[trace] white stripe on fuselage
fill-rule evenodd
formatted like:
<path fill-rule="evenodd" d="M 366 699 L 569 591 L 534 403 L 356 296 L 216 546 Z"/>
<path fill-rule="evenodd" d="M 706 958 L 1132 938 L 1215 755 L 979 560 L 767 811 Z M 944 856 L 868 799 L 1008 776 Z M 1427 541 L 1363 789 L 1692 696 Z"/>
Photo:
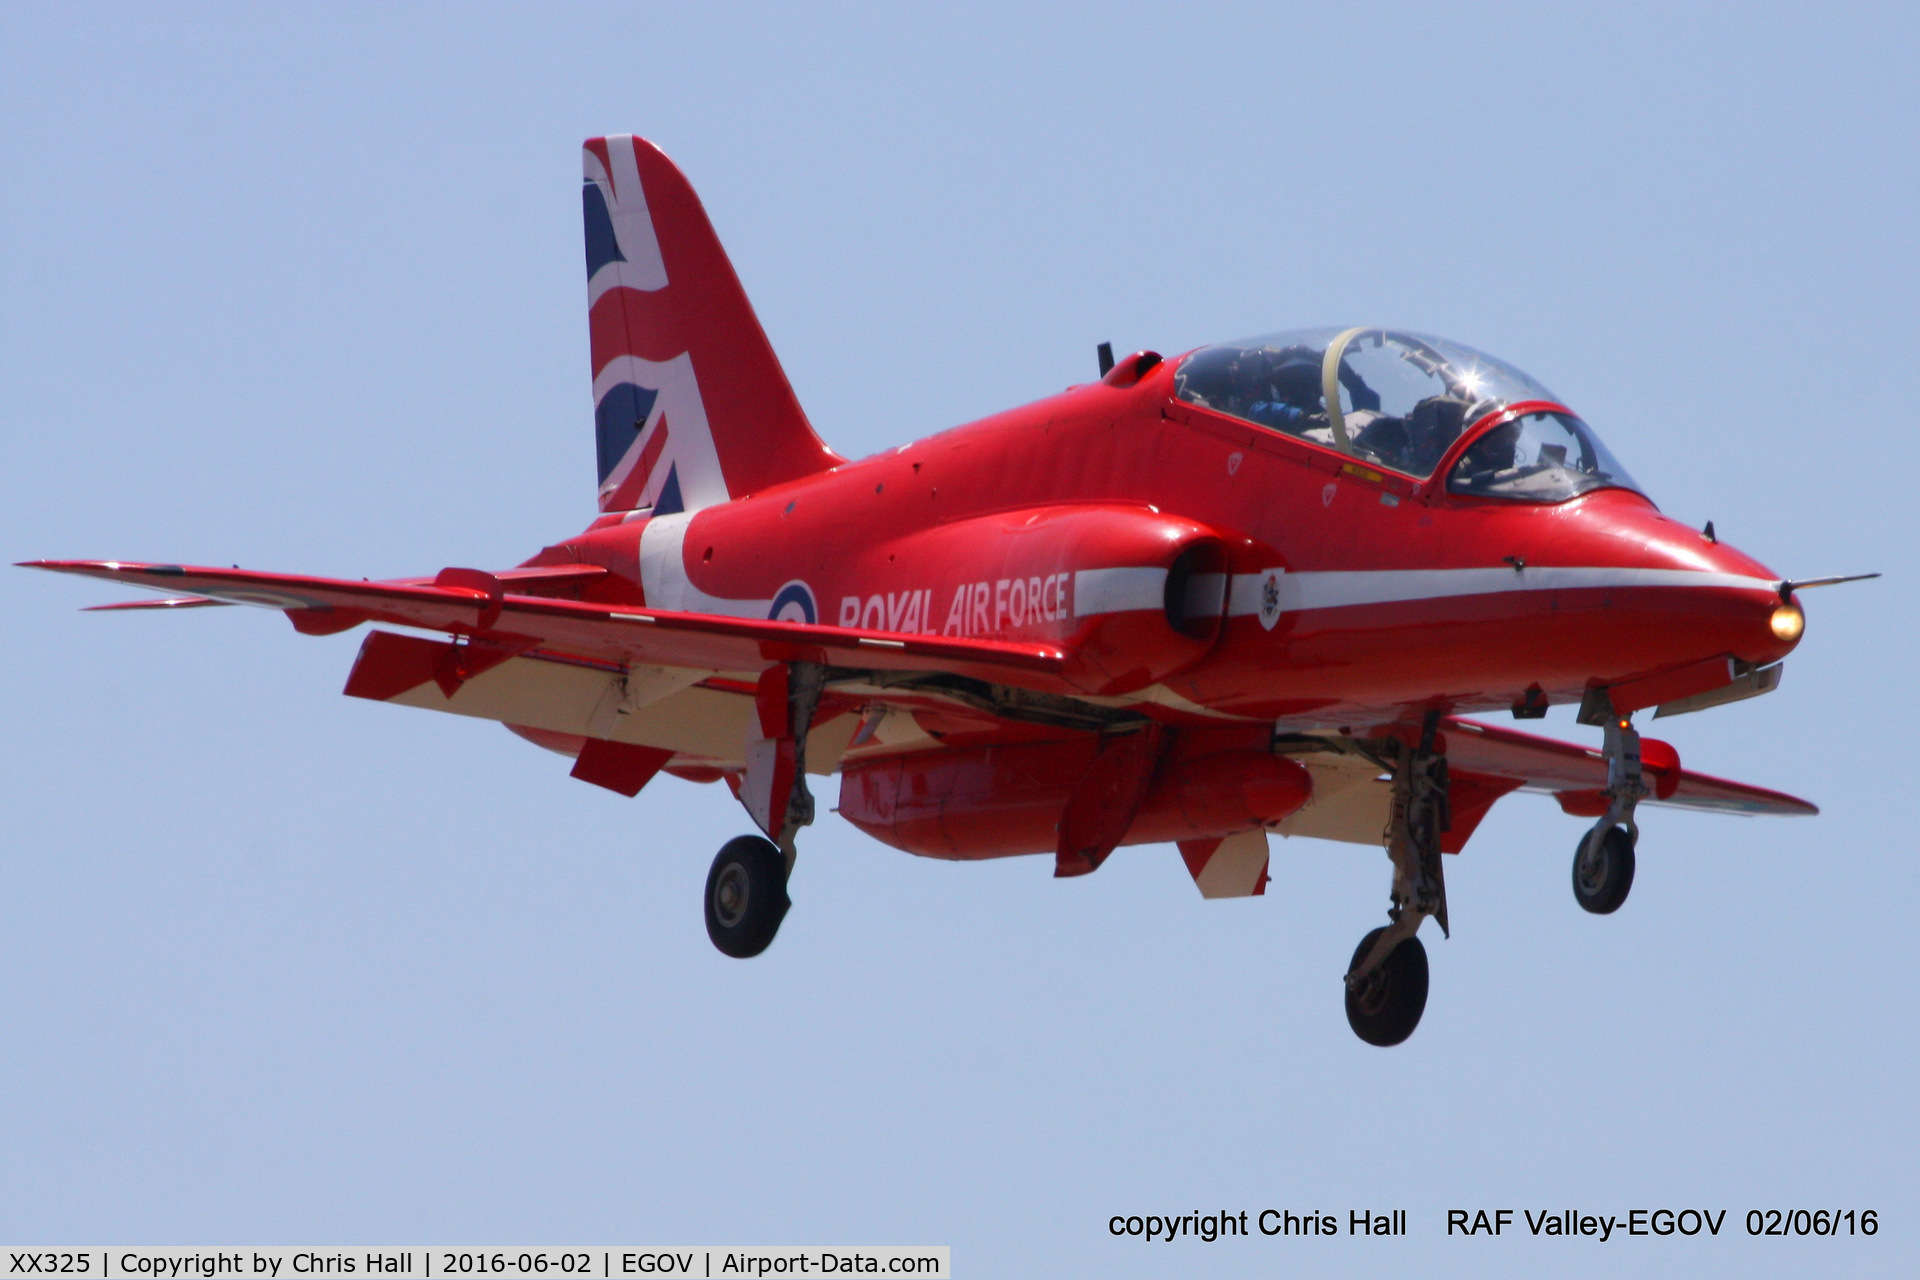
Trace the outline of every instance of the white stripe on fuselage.
<path fill-rule="evenodd" d="M 1726 588 L 1777 592 L 1778 580 L 1697 570 L 1608 567 L 1529 567 L 1476 569 L 1283 572 L 1277 578 L 1281 613 L 1523 592 L 1619 588 Z M 740 617 L 766 617 L 772 600 L 740 600 L 708 595 L 690 582 L 682 556 L 686 528 L 693 511 L 650 518 L 642 533 L 639 559 L 648 607 Z M 1076 571 L 1074 575 L 1073 617 L 1163 609 L 1167 572 L 1163 567 L 1128 566 Z M 1227 611 L 1229 617 L 1258 616 L 1265 575 L 1238 574 L 1231 581 Z"/>
<path fill-rule="evenodd" d="M 1277 579 L 1280 613 L 1518 592 L 1618 588 L 1726 588 L 1777 591 L 1778 580 L 1697 570 L 1612 567 L 1504 567 L 1473 569 L 1282 572 Z M 1166 569 L 1125 567 L 1078 571 L 1075 575 L 1074 616 L 1083 617 L 1119 612 L 1161 609 L 1164 605 Z M 1237 574 L 1231 582 L 1227 614 L 1235 618 L 1260 614 L 1265 574 Z"/>
<path fill-rule="evenodd" d="M 1507 568 L 1427 570 L 1325 571 L 1281 574 L 1277 581 L 1281 613 L 1517 592 L 1616 588 L 1727 588 L 1777 591 L 1778 581 L 1742 575 L 1693 570 L 1610 567 L 1529 567 L 1518 570 Z M 1228 615 L 1247 616 L 1260 613 L 1261 576 L 1237 574 L 1233 581 Z"/>
<path fill-rule="evenodd" d="M 734 617 L 766 619 L 771 611 L 772 599 L 733 599 L 708 595 L 692 584 L 684 564 L 684 540 L 689 522 L 697 512 L 688 511 L 651 517 L 642 528 L 639 544 L 639 564 L 646 608 Z"/>
<path fill-rule="evenodd" d="M 1167 572 L 1164 568 L 1140 567 L 1118 567 L 1077 571 L 1074 576 L 1073 595 L 1073 613 L 1075 617 L 1164 608 Z"/>

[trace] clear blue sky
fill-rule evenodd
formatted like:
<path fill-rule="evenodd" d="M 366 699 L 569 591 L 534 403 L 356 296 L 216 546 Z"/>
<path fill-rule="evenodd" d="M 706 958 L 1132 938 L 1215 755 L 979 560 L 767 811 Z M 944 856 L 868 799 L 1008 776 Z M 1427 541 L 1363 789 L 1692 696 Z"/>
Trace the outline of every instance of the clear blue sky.
<path fill-rule="evenodd" d="M 834 446 L 856 456 L 1088 379 L 1097 341 L 1168 351 L 1282 326 L 1388 323 L 1450 335 L 1524 367 L 1580 409 L 1663 507 L 1796 576 L 1879 569 L 1887 578 L 1808 597 L 1809 631 L 1775 696 L 1658 726 L 1693 767 L 1808 795 L 1824 816 L 1772 822 L 1650 812 L 1632 901 L 1602 920 L 1572 902 L 1567 865 L 1582 824 L 1538 797 L 1505 800 L 1449 869 L 1454 939 L 1430 941 L 1434 993 L 1417 1036 L 1390 1053 L 1359 1044 L 1341 1015 L 1338 977 L 1359 934 L 1384 918 L 1386 859 L 1357 845 L 1279 844 L 1265 900 L 1203 904 L 1170 847 L 1124 851 L 1092 878 L 1054 883 L 1044 858 L 955 866 L 891 852 L 830 817 L 807 833 L 783 934 L 758 962 L 720 958 L 703 936 L 698 897 L 713 849 L 749 824 L 725 792 L 664 779 L 631 802 L 567 779 L 565 763 L 487 724 L 341 698 L 357 637 L 303 639 L 271 612 L 81 615 L 113 588 L 0 569 L 0 1238 L 23 1242 L 950 1243 L 963 1276 L 1256 1275 L 1913 1274 L 1916 1250 L 1915 643 L 1920 43 L 1911 11 L 1883 6 L 613 7 L 102 7 L 0 6 L 0 553 L 164 559 L 374 577 L 513 563 L 590 519 L 594 478 L 577 182 L 581 138 L 629 130 L 657 139 L 699 189 L 806 407 Z M 1147 1244 L 1109 1239 L 1111 1213 L 1406 1207 L 1409 1242 Z M 1445 1209 L 1689 1207 L 1731 1210 L 1721 1240 L 1574 1244 L 1445 1240 Z M 1874 1241 L 1748 1241 L 1747 1208 L 1878 1208 Z"/>

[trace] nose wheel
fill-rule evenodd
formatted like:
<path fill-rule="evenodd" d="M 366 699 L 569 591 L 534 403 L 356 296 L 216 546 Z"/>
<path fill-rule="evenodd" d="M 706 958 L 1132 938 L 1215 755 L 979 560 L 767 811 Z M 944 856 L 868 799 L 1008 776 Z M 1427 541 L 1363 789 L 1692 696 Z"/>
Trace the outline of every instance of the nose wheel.
<path fill-rule="evenodd" d="M 1429 988 L 1428 962 L 1424 946 L 1416 936 L 1406 936 L 1395 945 L 1385 958 L 1362 976 L 1353 977 L 1386 930 L 1384 926 L 1370 931 L 1357 946 L 1350 967 L 1345 1000 L 1347 1017 L 1355 1035 L 1371 1045 L 1386 1047 L 1402 1043 L 1414 1032 L 1422 1016 Z"/>
<path fill-rule="evenodd" d="M 1634 839 L 1627 827 L 1613 826 L 1601 831 L 1590 832 L 1582 839 L 1573 861 L 1572 882 L 1575 897 L 1581 907 L 1592 914 L 1609 914 L 1617 910 L 1626 900 L 1632 885 L 1635 869 Z"/>
<path fill-rule="evenodd" d="M 1576 900 L 1586 912 L 1604 915 L 1616 911 L 1626 900 L 1634 878 L 1638 828 L 1635 816 L 1637 804 L 1651 792 L 1643 773 L 1640 736 L 1631 725 L 1631 715 L 1609 715 L 1604 722 L 1604 755 L 1607 765 L 1607 811 L 1582 838 L 1572 864 L 1572 885 Z"/>
<path fill-rule="evenodd" d="M 788 866 L 786 857 L 776 845 L 762 837 L 748 835 L 731 840 L 717 853 L 707 878 L 705 898 L 705 919 L 711 941 L 722 953 L 737 958 L 755 957 L 769 946 L 791 904 L 786 889 Z"/>

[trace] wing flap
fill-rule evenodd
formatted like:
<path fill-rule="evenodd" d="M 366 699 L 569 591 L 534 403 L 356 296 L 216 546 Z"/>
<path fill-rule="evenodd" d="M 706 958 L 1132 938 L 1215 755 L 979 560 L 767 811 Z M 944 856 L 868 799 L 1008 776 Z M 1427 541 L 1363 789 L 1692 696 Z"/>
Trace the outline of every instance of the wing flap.
<path fill-rule="evenodd" d="M 518 728 L 618 744 L 726 766 L 740 766 L 754 711 L 752 695 L 697 684 L 702 672 L 673 671 L 674 679 L 640 680 L 644 693 L 636 697 L 635 681 L 618 667 L 540 649 L 479 641 L 461 645 L 374 630 L 366 637 L 344 691 L 348 696 L 505 723 Z M 855 717 L 845 714 L 815 728 L 827 743 L 851 738 Z M 823 748 L 822 759 L 837 761 L 837 754 Z"/>

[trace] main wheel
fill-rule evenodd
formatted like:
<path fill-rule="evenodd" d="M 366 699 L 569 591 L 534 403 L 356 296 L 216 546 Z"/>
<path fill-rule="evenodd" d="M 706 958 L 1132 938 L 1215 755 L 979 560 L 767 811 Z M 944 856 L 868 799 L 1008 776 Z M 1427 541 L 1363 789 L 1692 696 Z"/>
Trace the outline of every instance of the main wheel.
<path fill-rule="evenodd" d="M 1429 988 L 1429 969 L 1424 947 L 1417 937 L 1404 938 L 1378 967 L 1358 984 L 1349 984 L 1346 993 L 1346 1011 L 1352 1031 L 1368 1044 L 1384 1047 L 1399 1044 L 1410 1036 L 1422 1018 Z M 1356 949 L 1348 972 L 1359 966 L 1385 927 L 1368 932 Z"/>
<path fill-rule="evenodd" d="M 1634 839 L 1626 827 L 1614 826 L 1597 840 L 1583 838 L 1573 862 L 1572 881 L 1574 894 L 1581 907 L 1593 914 L 1608 914 L 1617 910 L 1625 901 L 1631 888 L 1635 871 Z"/>
<path fill-rule="evenodd" d="M 742 836 L 728 842 L 716 855 L 706 882 L 705 919 L 711 941 L 722 953 L 739 959 L 760 955 L 772 941 L 791 904 L 786 890 L 787 862 L 779 847 L 759 836 Z"/>

